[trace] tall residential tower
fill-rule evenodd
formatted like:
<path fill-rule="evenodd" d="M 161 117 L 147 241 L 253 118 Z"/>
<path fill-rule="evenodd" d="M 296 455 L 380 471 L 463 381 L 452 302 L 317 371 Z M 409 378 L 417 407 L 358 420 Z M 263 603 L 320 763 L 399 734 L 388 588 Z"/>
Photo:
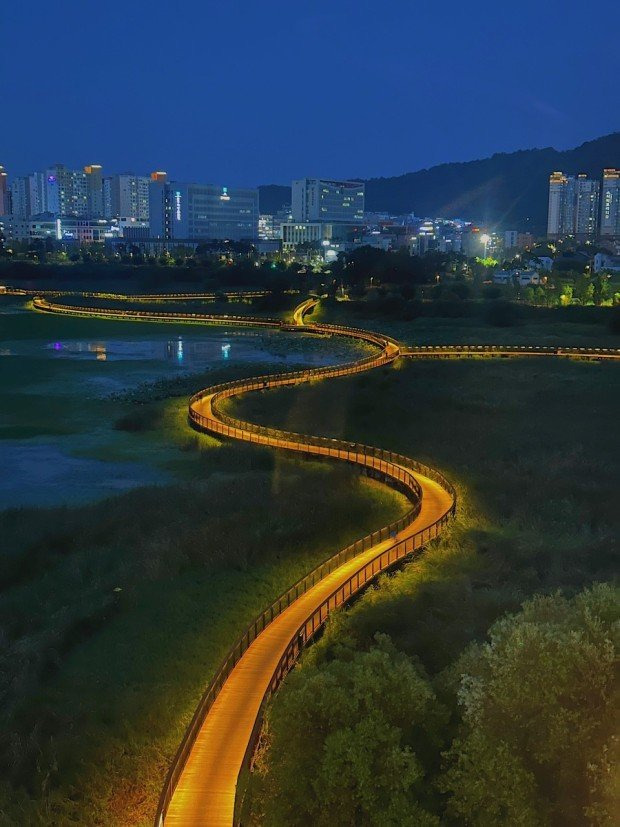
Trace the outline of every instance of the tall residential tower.
<path fill-rule="evenodd" d="M 557 238 L 572 235 L 581 240 L 595 238 L 598 233 L 600 183 L 584 174 L 570 175 L 558 171 L 551 174 L 549 180 L 548 237 Z"/>
<path fill-rule="evenodd" d="M 603 171 L 601 218 L 600 231 L 600 235 L 606 237 L 613 237 L 620 238 L 620 169 L 608 168 Z"/>
<path fill-rule="evenodd" d="M 0 166 L 0 215 L 7 215 L 10 211 L 10 191 L 8 181 L 8 175 L 3 166 Z"/>

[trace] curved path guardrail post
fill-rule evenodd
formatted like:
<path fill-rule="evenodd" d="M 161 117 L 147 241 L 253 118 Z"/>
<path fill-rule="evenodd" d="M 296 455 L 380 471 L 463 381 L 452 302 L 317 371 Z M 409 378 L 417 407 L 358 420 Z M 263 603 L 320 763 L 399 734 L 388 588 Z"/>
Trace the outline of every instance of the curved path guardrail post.
<path fill-rule="evenodd" d="M 218 324 L 242 324 L 349 337 L 362 340 L 376 349 L 374 354 L 349 363 L 225 383 L 200 391 L 190 399 L 188 417 L 193 427 L 225 437 L 313 456 L 323 456 L 352 464 L 405 494 L 412 504 L 403 517 L 342 550 L 300 580 L 255 619 L 227 655 L 201 699 L 167 775 L 154 823 L 161 825 L 231 825 L 235 818 L 235 801 L 240 773 L 250 760 L 259 731 L 262 709 L 302 651 L 331 613 L 383 571 L 435 539 L 456 511 L 456 494 L 451 484 L 437 471 L 401 455 L 356 443 L 293 433 L 257 425 L 228 416 L 217 407 L 222 400 L 250 392 L 298 384 L 312 380 L 351 375 L 388 364 L 401 356 L 412 358 L 434 358 L 550 356 L 601 360 L 620 359 L 620 351 L 601 348 L 551 348 L 463 345 L 401 348 L 391 337 L 354 328 L 323 324 L 305 324 L 304 316 L 317 300 L 305 300 L 293 313 L 293 326 L 276 319 L 130 310 L 118 310 L 58 304 L 36 296 L 32 306 L 44 312 L 133 320 Z"/>

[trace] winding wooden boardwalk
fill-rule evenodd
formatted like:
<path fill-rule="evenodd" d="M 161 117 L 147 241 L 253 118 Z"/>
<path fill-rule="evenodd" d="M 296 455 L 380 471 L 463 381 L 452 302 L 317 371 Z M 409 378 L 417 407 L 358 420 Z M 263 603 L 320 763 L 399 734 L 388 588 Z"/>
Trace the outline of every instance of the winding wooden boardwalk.
<path fill-rule="evenodd" d="M 620 359 L 620 351 L 606 349 L 467 346 L 404 348 L 385 335 L 331 325 L 305 324 L 304 317 L 318 302 L 308 298 L 293 311 L 293 326 L 274 320 L 144 311 L 107 310 L 94 307 L 64 305 L 42 298 L 34 298 L 35 310 L 129 320 L 251 324 L 361 339 L 376 348 L 376 355 L 347 364 L 231 382 L 201 391 L 190 400 L 189 417 L 193 427 L 230 438 L 308 455 L 326 456 L 358 466 L 407 494 L 413 506 L 399 522 L 381 529 L 333 558 L 302 581 L 259 617 L 233 649 L 205 693 L 167 777 L 156 818 L 158 827 L 229 827 L 234 823 L 238 780 L 254 745 L 264 703 L 329 614 L 380 572 L 420 548 L 439 533 L 457 506 L 453 487 L 438 473 L 404 457 L 366 446 L 261 427 L 226 416 L 218 410 L 218 401 L 232 396 L 324 378 L 348 375 L 389 364 L 399 357 L 430 358 L 556 356 L 593 359 Z"/>

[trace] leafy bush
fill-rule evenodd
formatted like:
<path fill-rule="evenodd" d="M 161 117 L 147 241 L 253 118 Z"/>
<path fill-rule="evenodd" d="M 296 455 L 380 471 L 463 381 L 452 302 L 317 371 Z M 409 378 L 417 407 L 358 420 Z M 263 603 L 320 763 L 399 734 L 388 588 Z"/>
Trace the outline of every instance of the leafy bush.
<path fill-rule="evenodd" d="M 620 305 L 615 305 L 612 309 L 610 314 L 609 321 L 609 328 L 612 333 L 616 334 L 620 334 Z"/>
<path fill-rule="evenodd" d="M 428 798 L 426 756 L 439 746 L 448 713 L 438 701 L 427 677 L 409 658 L 397 651 L 386 636 L 377 635 L 370 651 L 360 652 L 343 645 L 339 649 L 337 658 L 318 666 L 310 662 L 291 675 L 268 718 L 269 768 L 265 805 L 268 815 L 266 823 L 304 826 L 399 824 L 412 827 L 438 825 L 439 821 L 421 802 Z"/>
<path fill-rule="evenodd" d="M 468 824 L 484 826 L 497 824 L 546 825 L 612 824 L 614 818 L 612 797 L 615 712 L 620 695 L 614 665 L 618 653 L 614 645 L 614 631 L 620 620 L 620 591 L 600 584 L 570 600 L 559 595 L 535 598 L 524 604 L 522 613 L 504 618 L 491 627 L 488 643 L 474 645 L 456 664 L 453 671 L 459 674 L 458 701 L 463 724 L 447 755 L 449 767 L 442 788 L 451 795 L 449 809 L 452 815 Z"/>
<path fill-rule="evenodd" d="M 484 314 L 484 318 L 487 323 L 493 326 L 502 327 L 508 327 L 516 325 L 519 319 L 518 309 L 513 303 L 499 299 L 488 302 L 485 308 Z"/>
<path fill-rule="evenodd" d="M 502 291 L 500 287 L 493 285 L 485 285 L 482 290 L 482 297 L 487 300 L 493 300 L 501 298 L 502 294 Z"/>
<path fill-rule="evenodd" d="M 386 635 L 376 633 L 368 649 L 361 649 L 345 623 L 332 624 L 325 639 L 304 656 L 301 667 L 293 671 L 268 711 L 266 731 L 251 792 L 255 823 L 270 825 L 435 825 L 453 823 L 487 827 L 503 824 L 543 827 L 554 825 L 613 824 L 614 713 L 620 696 L 614 662 L 618 655 L 614 634 L 620 619 L 620 591 L 601 583 L 569 600 L 560 595 L 537 597 L 524 603 L 521 612 L 503 617 L 490 628 L 488 643 L 475 644 L 441 674 L 430 679 L 418 661 L 399 650 Z"/>
<path fill-rule="evenodd" d="M 114 429 L 123 431 L 134 432 L 142 432 L 155 429 L 160 424 L 162 417 L 162 409 L 154 405 L 144 405 L 139 407 L 135 407 L 125 414 L 117 419 L 114 424 Z"/>

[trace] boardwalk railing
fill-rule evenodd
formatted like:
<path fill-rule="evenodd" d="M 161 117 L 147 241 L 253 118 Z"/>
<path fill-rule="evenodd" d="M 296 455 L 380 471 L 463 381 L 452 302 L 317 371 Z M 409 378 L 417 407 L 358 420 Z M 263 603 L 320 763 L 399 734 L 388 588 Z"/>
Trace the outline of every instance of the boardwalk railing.
<path fill-rule="evenodd" d="M 565 347 L 518 345 L 432 345 L 405 347 L 401 348 L 401 356 L 413 358 L 439 358 L 492 357 L 552 356 L 579 359 L 595 360 L 620 359 L 620 349 L 616 348 L 590 347 Z"/>
<path fill-rule="evenodd" d="M 177 312 L 129 310 L 72 305 L 51 302 L 38 296 L 33 299 L 33 306 L 38 310 L 51 313 L 77 316 L 100 317 L 114 320 L 149 321 L 175 323 L 186 321 L 202 322 L 221 325 L 228 324 L 277 328 L 281 328 L 283 324 L 282 320 L 259 317 L 220 314 L 214 315 L 191 312 Z"/>
<path fill-rule="evenodd" d="M 185 292 L 165 293 L 130 294 L 97 291 L 97 292 L 62 290 L 27 289 L 18 287 L 7 286 L 0 292 L 7 295 L 42 296 L 82 296 L 86 298 L 90 298 L 125 301 L 167 301 L 171 300 L 188 301 L 212 301 L 223 295 L 230 300 L 246 300 L 270 295 L 270 291 L 265 290 L 235 291 L 224 291 L 201 293 L 189 293 Z M 288 295 L 298 295 L 298 290 L 283 291 Z"/>

